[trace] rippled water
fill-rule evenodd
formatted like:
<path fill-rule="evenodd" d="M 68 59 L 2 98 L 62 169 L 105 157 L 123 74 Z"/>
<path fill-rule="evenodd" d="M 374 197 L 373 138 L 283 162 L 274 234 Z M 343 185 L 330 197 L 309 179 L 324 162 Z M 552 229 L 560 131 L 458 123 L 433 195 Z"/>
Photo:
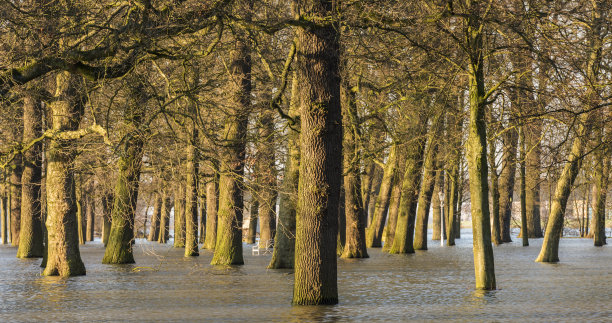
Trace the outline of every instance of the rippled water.
<path fill-rule="evenodd" d="M 214 267 L 209 265 L 213 253 L 204 250 L 199 258 L 185 259 L 182 250 L 138 240 L 136 247 L 136 265 L 102 265 L 103 248 L 100 242 L 89 243 L 80 249 L 88 275 L 66 279 L 40 276 L 39 260 L 22 260 L 15 258 L 16 248 L 0 246 L 0 322 L 35 321 L 232 321 L 245 322 L 268 321 L 296 322 L 399 321 L 415 320 L 422 321 L 568 321 L 579 320 L 612 321 L 612 247 L 595 248 L 589 239 L 562 239 L 560 249 L 561 264 L 542 264 L 534 262 L 543 240 L 530 240 L 531 247 L 521 247 L 520 240 L 494 248 L 498 291 L 478 292 L 473 290 L 474 285 L 471 240 L 466 230 L 455 247 L 440 247 L 438 242 L 429 241 L 430 250 L 404 256 L 385 254 L 376 249 L 369 250 L 371 258 L 358 260 L 339 260 L 339 304 L 335 306 L 290 306 L 293 276 L 291 271 L 266 270 L 270 255 L 250 256 L 250 246 L 245 246 L 245 265 L 237 267 Z"/>

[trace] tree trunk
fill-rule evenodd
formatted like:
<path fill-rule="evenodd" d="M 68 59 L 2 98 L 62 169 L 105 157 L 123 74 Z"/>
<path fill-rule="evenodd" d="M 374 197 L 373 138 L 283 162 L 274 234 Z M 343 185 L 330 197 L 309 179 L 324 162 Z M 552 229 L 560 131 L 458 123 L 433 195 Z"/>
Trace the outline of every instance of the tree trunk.
<path fill-rule="evenodd" d="M 441 232 L 440 228 L 441 224 L 441 202 L 438 197 L 440 190 L 444 191 L 445 184 L 444 177 L 444 171 L 438 169 L 436 176 L 434 190 L 432 194 L 432 240 L 441 240 Z"/>
<path fill-rule="evenodd" d="M 169 226 L 170 214 L 172 206 L 172 202 L 169 196 L 166 196 L 165 190 L 162 190 L 162 202 L 160 218 L 159 232 L 157 241 L 162 244 L 166 244 L 169 238 Z"/>
<path fill-rule="evenodd" d="M 287 147 L 287 155 L 285 161 L 285 169 L 282 184 L 282 188 L 280 192 L 278 225 L 272 258 L 268 268 L 273 269 L 290 268 L 294 268 L 295 240 L 297 199 L 297 195 L 300 167 L 300 137 L 299 132 L 295 130 L 300 127 L 299 123 L 289 128 L 288 132 Z M 289 116 L 295 120 L 299 120 L 299 94 L 297 72 L 294 71 L 293 76 L 289 112 Z"/>
<path fill-rule="evenodd" d="M 376 200 L 376 206 L 371 224 L 366 231 L 366 247 L 377 248 L 383 247 L 381 243 L 383 231 L 387 216 L 393 181 L 395 174 L 397 163 L 397 147 L 394 143 L 390 149 L 387 161 L 384 168 L 384 173 L 378 196 Z"/>
<path fill-rule="evenodd" d="M 598 162 L 596 167 L 595 180 L 595 188 L 593 202 L 594 209 L 593 220 L 593 232 L 594 246 L 602 246 L 607 244 L 605 232 L 606 206 L 607 188 L 609 184 L 611 161 L 609 149 L 604 149 L 597 155 Z"/>
<path fill-rule="evenodd" d="M 155 207 L 151 220 L 150 228 L 148 237 L 147 241 L 158 241 L 159 235 L 159 231 L 160 223 L 161 219 L 162 197 L 161 193 L 158 193 L 156 199 L 155 203 Z"/>
<path fill-rule="evenodd" d="M 527 231 L 529 234 L 529 238 L 539 238 L 543 237 L 542 233 L 540 209 L 540 172 L 541 163 L 540 159 L 541 153 L 541 147 L 540 142 L 542 125 L 540 120 L 537 120 L 531 124 L 526 126 L 525 137 L 527 147 L 527 151 L 525 171 L 526 186 L 525 195 L 527 218 Z"/>
<path fill-rule="evenodd" d="M 184 214 L 185 222 L 185 257 L 199 256 L 198 243 L 198 206 L 197 202 L 198 194 L 198 158 L 195 145 L 199 142 L 198 135 L 198 131 L 194 121 L 191 131 L 191 141 L 188 143 L 187 152 L 186 175 L 187 177 L 186 181 Z M 192 110 L 192 114 L 195 118 L 196 113 Z"/>
<path fill-rule="evenodd" d="M 246 148 L 246 140 L 248 119 L 251 108 L 251 59 L 249 46 L 246 40 L 246 35 L 238 35 L 235 40 L 234 47 L 230 55 L 231 64 L 229 72 L 234 84 L 233 89 L 233 107 L 226 119 L 223 139 L 226 143 L 223 148 L 220 169 L 219 192 L 219 202 L 216 244 L 213 258 L 211 264 L 216 265 L 243 265 L 242 244 L 243 196 L 243 182 Z M 252 1 L 239 1 L 239 6 L 246 10 L 248 16 L 252 8 Z"/>
<path fill-rule="evenodd" d="M 423 126 L 415 135 L 416 140 L 409 144 L 407 151 L 406 165 L 401 186 L 401 193 L 399 211 L 393 242 L 391 247 L 388 253 L 395 254 L 399 254 L 414 253 L 413 242 L 418 195 L 421 179 L 420 175 L 423 169 L 423 160 L 425 149 L 425 126 Z M 422 125 L 427 125 L 427 120 L 425 119 L 419 123 Z"/>
<path fill-rule="evenodd" d="M 1 228 L 0 227 L 1 236 L 1 243 L 4 245 L 8 244 L 8 240 L 7 217 L 7 199 L 4 191 L 5 189 L 3 188 L 1 193 L 0 194 L 0 218 L 1 224 L 0 222 Z"/>
<path fill-rule="evenodd" d="M 176 185 L 174 195 L 174 240 L 173 247 L 178 248 L 185 248 L 185 189 L 181 179 Z"/>
<path fill-rule="evenodd" d="M 81 176 L 78 176 L 76 185 L 77 220 L 77 224 L 78 236 L 79 244 L 81 245 L 85 244 L 85 228 L 86 230 L 85 224 L 84 209 L 85 207 L 83 197 L 82 187 Z"/>
<path fill-rule="evenodd" d="M 497 170 L 496 155 L 496 147 L 494 137 L 490 135 L 488 139 L 489 143 L 489 151 L 488 160 L 490 169 L 489 173 L 491 184 L 491 195 L 492 229 L 491 236 L 492 234 L 492 240 L 495 245 L 499 245 L 503 243 L 501 232 L 500 209 L 499 204 L 500 200 L 499 183 L 499 175 Z"/>
<path fill-rule="evenodd" d="M 254 244 L 256 241 L 257 226 L 258 220 L 259 206 L 259 202 L 258 202 L 253 195 L 251 199 L 255 199 L 251 201 L 249 216 L 249 225 L 245 242 L 248 244 Z M 261 246 L 261 242 L 259 245 Z"/>
<path fill-rule="evenodd" d="M 430 131 L 431 133 L 428 140 L 429 142 L 425 158 L 423 170 L 423 176 L 421 188 L 419 194 L 416 220 L 415 233 L 413 244 L 414 250 L 427 250 L 427 240 L 429 213 L 430 206 L 435 184 L 437 160 L 437 154 L 442 126 L 440 121 L 441 116 L 439 116 L 433 120 L 434 125 Z"/>
<path fill-rule="evenodd" d="M 473 249 L 475 272 L 475 281 L 476 289 L 492 290 L 496 289 L 494 266 L 493 250 L 491 242 L 490 215 L 489 211 L 488 190 L 486 115 L 485 111 L 486 107 L 483 47 L 483 26 L 480 17 L 481 3 L 470 3 L 471 6 L 465 33 L 468 37 L 468 47 L 472 49 L 469 55 L 469 77 L 470 115 L 468 131 L 467 153 L 470 187 L 472 221 L 473 239 Z"/>
<path fill-rule="evenodd" d="M 393 188 L 391 194 L 389 206 L 388 217 L 387 224 L 384 231 L 384 240 L 383 251 L 388 252 L 391 248 L 393 241 L 395 237 L 395 232 L 397 224 L 397 220 L 399 212 L 399 207 L 401 199 L 401 179 L 398 173 L 394 181 Z M 401 170 L 404 167 L 400 167 Z"/>
<path fill-rule="evenodd" d="M 370 175 L 372 183 L 371 182 L 368 198 L 367 204 L 364 204 L 365 212 L 366 210 L 367 224 L 368 228 L 372 224 L 375 211 L 377 198 L 376 198 L 379 194 L 381 186 L 383 180 L 384 170 L 377 163 L 371 162 L 374 164 L 374 168 L 372 174 Z"/>
<path fill-rule="evenodd" d="M 110 233 L 111 225 L 111 217 L 113 201 L 113 197 L 112 193 L 105 193 L 102 197 L 102 223 L 103 221 L 102 228 L 102 240 L 105 247 L 107 246 Z"/>
<path fill-rule="evenodd" d="M 17 254 L 18 258 L 43 257 L 43 237 L 41 215 L 41 202 L 40 198 L 42 163 L 42 143 L 35 144 L 23 154 L 24 167 L 22 177 L 22 194 L 20 239 L 19 248 Z M 27 143 L 41 136 L 42 134 L 42 104 L 31 97 L 24 97 L 23 118 L 24 125 L 23 134 L 23 142 Z"/>
<path fill-rule="evenodd" d="M 15 158 L 11 164 L 10 185 L 10 209 L 11 245 L 14 246 L 18 246 L 20 238 L 21 212 L 21 201 L 22 187 L 21 183 L 22 177 L 22 155 L 20 154 Z"/>
<path fill-rule="evenodd" d="M 87 207 L 86 210 L 86 222 L 87 226 L 86 235 L 86 241 L 93 241 L 94 239 L 95 215 L 95 200 L 91 198 L 88 198 L 87 201 L 89 202 Z"/>
<path fill-rule="evenodd" d="M 256 197 L 259 201 L 258 206 L 258 210 L 260 234 L 260 247 L 267 248 L 274 239 L 276 228 L 276 203 L 277 197 L 275 155 L 274 120 L 273 114 L 274 112 L 270 110 L 266 110 L 261 113 L 258 145 L 257 150 L 257 161 L 256 174 L 258 191 L 257 189 Z"/>
<path fill-rule="evenodd" d="M 499 180 L 499 192 L 500 196 L 499 201 L 499 214 L 500 220 L 501 238 L 503 242 L 512 242 L 510 231 L 512 208 L 512 204 L 516 174 L 516 155 L 517 151 L 518 133 L 514 128 L 503 133 L 504 140 L 503 153 L 503 162 L 501 174 Z"/>
<path fill-rule="evenodd" d="M 333 2 L 324 0 L 312 1 L 300 0 L 296 3 L 300 13 L 318 21 L 331 18 L 334 23 L 319 24 L 305 28 L 300 26 L 297 30 L 297 70 L 298 82 L 301 89 L 300 107 L 301 111 L 301 146 L 295 251 L 295 264 L 293 304 L 304 305 L 337 304 L 338 300 L 336 246 L 338 234 L 338 210 L 342 178 L 342 121 L 340 96 L 339 49 L 339 27 Z"/>
<path fill-rule="evenodd" d="M 146 134 L 142 130 L 142 126 L 147 98 L 140 84 L 139 85 L 131 90 L 130 97 L 123 121 L 131 133 L 124 142 L 119 152 L 118 169 L 118 175 L 115 186 L 113 207 L 111 214 L 112 223 L 108 242 L 102 262 L 106 264 L 121 264 L 134 263 L 132 247 L 134 236 L 134 221 L 139 189 L 139 181 L 143 155 L 143 148 Z"/>
<path fill-rule="evenodd" d="M 47 263 L 42 275 L 48 276 L 54 275 L 65 276 L 86 275 L 85 267 L 80 256 L 78 241 L 73 164 L 76 152 L 70 139 L 64 139 L 52 138 L 49 142 L 47 153 L 46 189 L 47 193 L 47 215 L 46 224 L 48 235 L 48 248 Z M 76 98 L 79 79 L 68 72 L 59 72 L 56 78 L 56 87 L 55 100 L 50 104 L 52 115 L 52 129 L 56 131 L 77 130 L 84 110 L 80 101 Z"/>
<path fill-rule="evenodd" d="M 216 245 L 217 225 L 218 196 L 218 179 L 216 167 L 214 163 L 209 161 L 209 169 L 208 173 L 209 177 L 206 186 L 206 235 L 203 247 L 205 249 L 214 250 Z"/>
<path fill-rule="evenodd" d="M 524 127 L 521 127 L 520 134 L 520 192 L 521 216 L 522 246 L 529 246 L 528 238 L 529 234 L 527 223 L 527 219 L 526 198 L 525 200 L 526 192 L 526 145 L 525 140 Z"/>
<path fill-rule="evenodd" d="M 199 236 L 198 243 L 200 244 L 204 244 L 206 235 L 206 198 L 205 194 L 200 194 L 199 202 L 200 214 L 200 219 Z M 206 190 L 206 187 L 201 181 L 198 186 L 200 191 L 203 192 Z"/>

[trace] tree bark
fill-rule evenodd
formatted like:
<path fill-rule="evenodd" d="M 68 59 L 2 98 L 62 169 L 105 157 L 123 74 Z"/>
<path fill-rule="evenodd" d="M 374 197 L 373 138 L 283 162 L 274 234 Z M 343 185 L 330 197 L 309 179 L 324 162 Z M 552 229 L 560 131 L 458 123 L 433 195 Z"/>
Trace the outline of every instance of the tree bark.
<path fill-rule="evenodd" d="M 436 176 L 434 190 L 432 194 L 432 240 L 440 240 L 442 231 L 440 230 L 441 222 L 441 202 L 438 196 L 440 191 L 444 191 L 446 185 L 444 179 L 444 170 L 438 170 Z"/>
<path fill-rule="evenodd" d="M 102 198 L 102 238 L 103 243 L 105 247 L 107 246 L 110 233 L 111 225 L 111 217 L 113 201 L 113 197 L 112 193 L 105 192 Z"/>
<path fill-rule="evenodd" d="M 525 195 L 527 218 L 527 227 L 530 238 L 539 238 L 543 237 L 541 224 L 540 203 L 540 185 L 541 163 L 540 159 L 541 153 L 541 146 L 540 142 L 542 127 L 540 120 L 536 120 L 532 124 L 526 125 L 526 133 L 525 133 L 527 149 L 525 176 L 526 180 L 526 190 Z"/>
<path fill-rule="evenodd" d="M 394 143 L 390 149 L 387 161 L 384 168 L 384 173 L 378 196 L 376 200 L 376 206 L 371 224 L 366 231 L 366 246 L 372 248 L 378 248 L 382 247 L 382 235 L 387 216 L 393 181 L 395 174 L 397 163 L 397 147 Z"/>
<path fill-rule="evenodd" d="M 18 246 L 20 240 L 21 210 L 21 206 L 22 184 L 21 186 L 23 168 L 22 165 L 22 155 L 18 154 L 11 164 L 10 185 L 10 214 L 11 246 Z"/>
<path fill-rule="evenodd" d="M 209 160 L 208 173 L 209 176 L 206 185 L 206 235 L 203 247 L 205 249 L 214 250 L 216 245 L 217 225 L 218 196 L 218 177 L 215 164 Z"/>
<path fill-rule="evenodd" d="M 48 276 L 58 275 L 63 277 L 70 276 L 85 275 L 86 271 L 79 253 L 74 183 L 73 164 L 76 152 L 70 139 L 50 139 L 47 154 L 47 171 L 46 175 L 47 203 L 47 215 L 46 224 L 48 235 L 48 248 L 47 263 L 42 275 Z M 76 85 L 80 80 L 68 72 L 59 72 L 56 78 L 56 85 L 55 100 L 50 104 L 52 115 L 52 129 L 56 131 L 77 130 L 83 113 L 83 105 L 77 97 L 77 90 Z"/>
<path fill-rule="evenodd" d="M 184 215 L 186 225 L 185 230 L 185 257 L 199 256 L 198 243 L 198 206 L 197 202 L 198 194 L 198 158 L 195 144 L 196 145 L 199 141 L 198 136 L 198 130 L 196 127 L 195 122 L 193 122 L 190 135 L 191 137 L 187 148 L 186 179 Z M 195 111 L 192 111 L 192 115 L 196 115 Z"/>
<path fill-rule="evenodd" d="M 297 70 L 298 82 L 301 89 L 300 105 L 301 109 L 301 146 L 295 251 L 295 272 L 293 304 L 306 305 L 337 304 L 338 300 L 336 246 L 338 234 L 338 210 L 342 178 L 342 121 L 340 96 L 339 49 L 339 27 L 333 1 L 322 0 L 312 1 L 300 0 L 296 3 L 299 12 L 317 21 L 331 20 L 333 21 L 306 28 L 302 27 L 297 28 Z"/>
<path fill-rule="evenodd" d="M 501 236 L 502 242 L 512 242 L 510 228 L 511 222 L 512 204 L 516 174 L 516 157 L 517 151 L 518 133 L 514 128 L 503 133 L 504 144 L 503 149 L 503 162 L 502 169 L 499 180 L 499 211 Z"/>
<path fill-rule="evenodd" d="M 169 196 L 167 196 L 165 190 L 162 190 L 162 199 L 161 214 L 158 239 L 157 241 L 162 244 L 166 244 L 169 238 L 169 224 L 170 214 L 172 206 L 172 202 Z"/>
<path fill-rule="evenodd" d="M 257 185 L 258 189 L 256 195 L 256 199 L 258 199 L 258 211 L 260 234 L 259 247 L 263 248 L 267 248 L 274 239 L 276 228 L 276 204 L 277 196 L 276 177 L 275 154 L 274 122 L 273 111 L 267 110 L 262 112 L 259 124 L 259 144 L 257 150 L 258 159 L 256 171 Z"/>
<path fill-rule="evenodd" d="M 87 198 L 86 201 L 88 201 L 87 207 L 86 210 L 86 241 L 93 241 L 94 239 L 94 235 L 95 219 L 94 221 L 95 213 L 95 201 L 91 198 Z"/>
<path fill-rule="evenodd" d="M 41 216 L 41 203 L 40 196 L 42 168 L 42 143 L 35 144 L 23 154 L 24 167 L 22 177 L 22 194 L 20 236 L 19 248 L 17 254 L 18 258 L 43 257 L 43 236 Z M 27 143 L 41 136 L 42 134 L 42 104 L 31 97 L 25 97 L 23 111 L 23 142 Z"/>
<path fill-rule="evenodd" d="M 159 231 L 160 223 L 161 219 L 162 197 L 161 193 L 158 193 L 156 199 L 155 203 L 155 207 L 151 220 L 150 228 L 148 237 L 147 241 L 158 241 L 159 235 Z"/>
<path fill-rule="evenodd" d="M 174 195 L 174 240 L 173 247 L 178 248 L 185 248 L 185 225 L 186 227 L 185 218 L 185 188 L 183 184 L 181 179 L 176 185 Z"/>
<path fill-rule="evenodd" d="M 254 196 L 251 198 L 256 200 L 251 201 L 249 216 L 249 225 L 245 242 L 248 244 L 254 244 L 256 241 L 257 225 L 258 221 L 259 203 Z M 259 245 L 261 246 L 261 242 Z"/>

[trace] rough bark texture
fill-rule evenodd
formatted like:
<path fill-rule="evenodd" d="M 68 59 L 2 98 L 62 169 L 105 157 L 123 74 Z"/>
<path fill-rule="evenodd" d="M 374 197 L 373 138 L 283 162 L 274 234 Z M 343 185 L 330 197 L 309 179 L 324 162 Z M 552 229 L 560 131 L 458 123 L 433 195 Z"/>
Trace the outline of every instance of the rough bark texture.
<path fill-rule="evenodd" d="M 23 155 L 24 168 L 21 180 L 22 184 L 21 224 L 19 248 L 17 252 L 17 258 L 43 257 L 43 237 L 41 215 L 40 191 L 41 187 L 42 163 L 42 143 L 37 143 L 28 150 Z M 41 103 L 30 97 L 25 97 L 23 111 L 23 142 L 27 143 L 42 135 L 42 107 Z"/>
<path fill-rule="evenodd" d="M 366 216 L 362 196 L 361 176 L 359 174 L 359 162 L 361 158 L 360 150 L 356 142 L 360 135 L 360 126 L 358 122 L 357 107 L 354 99 L 355 94 L 349 85 L 348 80 L 343 79 L 342 94 L 342 111 L 344 128 L 343 147 L 343 155 L 344 177 L 343 181 L 344 191 L 345 239 L 342 258 L 368 258 L 367 250 L 365 240 Z"/>
<path fill-rule="evenodd" d="M 608 149 L 603 149 L 598 155 L 598 165 L 596 166 L 594 200 L 593 207 L 594 211 L 593 218 L 593 232 L 594 246 L 602 246 L 607 244 L 605 232 L 606 206 L 607 189 L 609 184 L 610 172 L 611 165 L 610 150 Z"/>
<path fill-rule="evenodd" d="M 182 181 L 181 181 L 176 184 L 174 195 L 174 240 L 173 247 L 178 248 L 184 248 L 185 246 L 185 187 Z"/>
<path fill-rule="evenodd" d="M 268 268 L 274 269 L 289 268 L 294 268 L 295 240 L 297 199 L 297 194 L 299 178 L 300 160 L 300 134 L 295 129 L 299 128 L 299 124 L 295 124 L 293 128 L 289 128 L 289 132 L 287 142 L 287 155 L 285 161 L 285 168 L 280 193 L 278 225 L 277 230 L 272 258 Z M 291 98 L 289 110 L 289 116 L 296 120 L 299 116 L 299 93 L 297 76 L 297 72 L 294 72 L 292 83 Z"/>
<path fill-rule="evenodd" d="M 384 238 L 383 251 L 388 252 L 391 248 L 395 235 L 395 233 L 399 211 L 399 207 L 401 199 L 401 177 L 398 171 L 395 181 L 394 179 L 393 187 L 390 199 L 387 224 L 384 231 Z M 403 167 L 398 168 L 403 170 Z"/>
<path fill-rule="evenodd" d="M 436 161 L 440 136 L 442 127 L 438 116 L 434 121 L 433 129 L 430 129 L 429 142 L 425 157 L 423 169 L 423 177 L 418 199 L 418 203 L 415 230 L 415 235 L 413 243 L 414 250 L 427 250 L 427 237 L 429 214 L 432 196 L 435 184 L 437 163 Z"/>
<path fill-rule="evenodd" d="M 168 242 L 169 236 L 169 223 L 170 215 L 172 204 L 170 197 L 164 196 L 162 199 L 161 213 L 160 224 L 159 229 L 158 242 L 164 244 Z M 163 192 L 162 195 L 165 195 Z"/>
<path fill-rule="evenodd" d="M 112 223 L 108 242 L 102 262 L 106 264 L 119 264 L 134 263 L 132 248 L 134 237 L 134 221 L 139 189 L 139 182 L 145 136 L 142 125 L 147 97 L 142 88 L 139 86 L 132 89 L 124 117 L 124 122 L 131 133 L 124 142 L 119 152 L 120 156 L 118 162 L 118 175 L 115 186 L 113 207 L 111 213 Z"/>
<path fill-rule="evenodd" d="M 395 254 L 399 254 L 414 253 L 413 243 L 415 222 L 416 218 L 417 199 L 421 180 L 421 174 L 423 167 L 423 160 L 425 149 L 425 144 L 426 136 L 424 136 L 425 126 L 420 131 L 416 132 L 415 140 L 408 145 L 407 152 L 406 164 L 401 187 L 401 194 L 399 210 L 394 239 L 391 247 L 388 253 Z M 427 125 L 427 119 L 420 121 L 420 125 Z"/>
<path fill-rule="evenodd" d="M 70 276 L 85 275 L 85 267 L 80 256 L 78 241 L 76 210 L 76 199 L 74 185 L 73 163 L 75 156 L 75 152 L 70 140 L 60 139 L 51 139 L 47 151 L 47 170 L 46 174 L 47 204 L 47 213 L 46 225 L 48 233 L 48 252 L 46 266 L 42 275 L 49 275 Z M 76 85 L 79 81 L 77 77 L 67 72 L 60 72 L 56 78 L 56 85 L 55 100 L 50 105 L 52 116 L 52 129 L 56 131 L 76 130 L 79 125 L 83 111 L 83 106 L 80 101 L 76 99 Z"/>
<path fill-rule="evenodd" d="M 366 204 L 364 201 L 364 207 L 366 211 L 367 223 L 368 228 L 371 224 L 372 226 L 373 218 L 375 213 L 377 197 L 378 197 L 383 179 L 384 173 L 383 168 L 379 165 L 373 162 L 374 166 L 372 174 L 370 175 L 371 181 L 370 189 L 368 194 Z"/>
<path fill-rule="evenodd" d="M 468 47 L 472 49 L 469 55 L 469 89 L 470 103 L 469 112 L 470 117 L 468 129 L 467 155 L 470 189 L 473 238 L 473 249 L 475 272 L 475 281 L 476 289 L 495 290 L 496 286 L 494 267 L 493 250 L 491 242 L 490 216 L 489 211 L 487 169 L 487 146 L 485 103 L 485 89 L 482 23 L 480 16 L 482 5 L 476 2 L 470 2 L 470 14 L 467 21 L 465 33 L 467 35 Z"/>
<path fill-rule="evenodd" d="M 432 194 L 432 240 L 441 240 L 441 232 L 442 232 L 440 228 L 441 224 L 441 202 L 438 196 L 440 191 L 444 191 L 445 187 L 444 175 L 444 171 L 438 169 L 436 176 L 434 191 Z"/>
<path fill-rule="evenodd" d="M 157 194 L 154 210 L 151 220 L 150 228 L 147 240 L 150 241 L 158 241 L 159 235 L 160 220 L 161 220 L 162 197 L 161 194 Z"/>
<path fill-rule="evenodd" d="M 110 233 L 111 225 L 111 217 L 113 201 L 113 197 L 112 193 L 105 193 L 102 197 L 102 240 L 105 247 L 107 246 Z"/>
<path fill-rule="evenodd" d="M 226 119 L 224 133 L 224 139 L 226 143 L 223 149 L 220 167 L 219 194 L 219 202 L 216 244 L 213 258 L 211 264 L 216 265 L 236 265 L 243 264 L 242 245 L 243 195 L 242 191 L 246 148 L 246 139 L 248 119 L 251 108 L 251 59 L 249 46 L 245 39 L 246 35 L 238 35 L 230 56 L 231 65 L 229 69 L 230 77 L 234 83 L 233 94 L 232 110 Z M 247 1 L 241 1 L 239 6 L 246 6 L 245 11 L 249 12 L 253 2 Z"/>
<path fill-rule="evenodd" d="M 208 175 L 209 175 L 206 185 L 206 235 L 203 248 L 211 250 L 215 249 L 217 230 L 217 221 L 218 199 L 218 178 L 216 168 L 212 162 L 208 162 L 210 163 Z"/>
<path fill-rule="evenodd" d="M 198 159 L 195 145 L 198 141 L 198 131 L 194 122 L 191 132 L 191 141 L 188 145 L 187 150 L 187 161 L 185 167 L 187 179 L 186 179 L 185 202 L 185 235 L 185 257 L 199 256 L 198 243 L 198 206 L 197 202 L 198 196 Z"/>
<path fill-rule="evenodd" d="M 337 304 L 338 300 L 336 246 L 338 234 L 338 208 L 341 188 L 342 168 L 342 121 L 340 97 L 339 50 L 339 26 L 335 23 L 327 23 L 306 28 L 301 27 L 297 29 L 297 72 L 298 82 L 301 89 L 300 103 L 301 111 L 301 133 L 300 166 L 295 251 L 295 275 L 293 298 L 293 303 L 299 305 Z M 321 0 L 317 1 L 298 0 L 297 5 L 300 13 L 318 21 L 323 21 L 332 17 L 332 22 L 336 19 L 332 1 Z"/>
<path fill-rule="evenodd" d="M 397 163 L 397 147 L 394 143 L 390 149 L 384 169 L 384 173 L 378 196 L 376 200 L 376 206 L 372 220 L 366 231 L 366 246 L 372 248 L 378 248 L 382 247 L 382 236 L 387 216 L 393 181 L 395 174 Z"/>
<path fill-rule="evenodd" d="M 86 235 L 85 240 L 88 241 L 93 241 L 94 239 L 94 232 L 95 222 L 94 218 L 95 212 L 95 201 L 90 197 L 85 200 L 89 203 L 87 203 L 86 212 Z"/>
<path fill-rule="evenodd" d="M 251 201 L 251 203 L 249 215 L 249 225 L 246 238 L 245 237 L 245 242 L 248 244 L 253 244 L 256 242 L 256 238 L 258 219 L 259 205 L 258 201 Z M 265 248 L 265 243 L 264 246 Z"/>
<path fill-rule="evenodd" d="M 502 169 L 499 180 L 499 214 L 500 220 L 501 238 L 503 242 L 512 242 L 510 231 L 512 204 L 516 174 L 516 160 L 518 136 L 516 129 L 511 129 L 504 132 L 503 137 L 504 147 L 503 145 Z"/>

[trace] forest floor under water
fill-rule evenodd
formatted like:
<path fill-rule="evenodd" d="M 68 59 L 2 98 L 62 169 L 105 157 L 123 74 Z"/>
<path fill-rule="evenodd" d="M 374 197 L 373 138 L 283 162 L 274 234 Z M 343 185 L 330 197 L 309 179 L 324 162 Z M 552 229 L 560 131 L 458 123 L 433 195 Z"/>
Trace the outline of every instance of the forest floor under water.
<path fill-rule="evenodd" d="M 521 247 L 521 239 L 494 248 L 495 268 L 498 291 L 475 291 L 471 231 L 463 228 L 462 237 L 454 247 L 441 247 L 439 241 L 428 240 L 429 250 L 407 255 L 389 255 L 378 249 L 369 249 L 370 259 L 338 259 L 339 304 L 332 306 L 291 306 L 293 275 L 291 270 L 266 270 L 271 255 L 252 256 L 250 245 L 244 245 L 245 266 L 211 266 L 212 251 L 202 250 L 199 257 L 183 258 L 183 250 L 138 239 L 135 247 L 136 265 L 101 265 L 104 249 L 100 241 L 90 242 L 80 248 L 87 270 L 87 276 L 64 278 L 41 276 L 40 259 L 25 260 L 15 258 L 16 248 L 0 245 L 0 322 L 96 321 L 135 322 L 161 321 L 165 322 L 208 321 L 239 322 L 331 322 L 465 321 L 604 321 L 612 319 L 612 246 L 593 247 L 591 239 L 562 239 L 560 245 L 560 264 L 535 263 L 543 239 L 531 239 L 529 247 Z"/>

